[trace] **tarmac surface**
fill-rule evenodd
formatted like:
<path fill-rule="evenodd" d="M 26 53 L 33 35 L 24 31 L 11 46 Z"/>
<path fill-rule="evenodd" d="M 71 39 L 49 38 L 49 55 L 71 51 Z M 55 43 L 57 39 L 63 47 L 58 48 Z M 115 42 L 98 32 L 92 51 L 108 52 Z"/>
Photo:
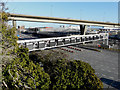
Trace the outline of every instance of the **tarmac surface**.
<path fill-rule="evenodd" d="M 118 64 L 119 66 L 118 59 L 118 52 L 111 51 L 98 49 L 102 52 L 99 52 L 91 50 L 80 48 L 79 48 L 79 44 L 78 46 L 75 47 L 80 49 L 82 50 L 80 51 L 72 50 L 75 52 L 73 53 L 69 53 L 69 57 L 72 59 L 77 60 L 81 60 L 88 63 L 94 68 L 96 73 L 95 73 L 101 80 L 103 82 L 104 88 L 110 88 L 114 89 L 118 90 L 116 89 L 120 90 L 120 78 L 118 78 Z M 64 47 L 64 49 L 69 49 L 66 47 Z"/>

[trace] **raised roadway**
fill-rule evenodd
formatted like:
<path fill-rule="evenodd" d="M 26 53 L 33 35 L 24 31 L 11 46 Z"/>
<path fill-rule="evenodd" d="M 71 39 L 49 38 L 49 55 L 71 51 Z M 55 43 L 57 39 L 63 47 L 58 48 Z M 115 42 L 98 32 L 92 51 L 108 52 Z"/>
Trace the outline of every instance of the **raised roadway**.
<path fill-rule="evenodd" d="M 120 24 L 118 23 L 103 22 L 94 21 L 80 20 L 76 19 L 72 19 L 60 18 L 52 17 L 38 16 L 27 15 L 19 14 L 14 14 L 10 13 L 9 15 L 8 13 L 8 20 L 21 21 L 27 21 L 36 22 L 40 22 L 55 23 L 67 24 L 80 25 L 84 25 L 97 26 L 101 26 L 116 27 L 120 27 Z"/>

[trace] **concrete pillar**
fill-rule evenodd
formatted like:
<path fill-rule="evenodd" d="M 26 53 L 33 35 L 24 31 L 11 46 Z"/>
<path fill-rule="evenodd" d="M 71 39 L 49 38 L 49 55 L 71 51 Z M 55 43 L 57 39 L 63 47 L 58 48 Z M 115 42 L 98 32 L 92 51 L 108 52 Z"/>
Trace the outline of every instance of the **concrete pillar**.
<path fill-rule="evenodd" d="M 87 26 L 85 25 L 80 25 L 80 33 L 81 31 L 80 35 L 85 35 L 87 30 Z M 83 45 L 85 45 L 85 42 L 83 42 Z"/>
<path fill-rule="evenodd" d="M 80 35 L 85 35 L 87 30 L 87 26 L 85 25 L 80 25 L 80 33 L 81 31 Z"/>
<path fill-rule="evenodd" d="M 12 20 L 13 27 L 15 27 L 16 28 L 16 24 L 16 20 Z M 20 36 L 21 36 L 17 31 L 17 29 L 16 29 L 15 34 L 15 36 L 21 37 Z M 18 36 L 18 35 L 19 35 L 19 36 Z"/>
<path fill-rule="evenodd" d="M 82 35 L 85 35 L 86 34 L 87 28 L 89 26 L 85 25 L 84 28 L 84 34 Z"/>
<path fill-rule="evenodd" d="M 16 27 L 16 20 L 13 20 L 12 23 L 13 23 L 13 27 Z"/>
<path fill-rule="evenodd" d="M 83 35 L 84 33 L 84 26 L 82 25 L 80 25 L 80 35 Z"/>

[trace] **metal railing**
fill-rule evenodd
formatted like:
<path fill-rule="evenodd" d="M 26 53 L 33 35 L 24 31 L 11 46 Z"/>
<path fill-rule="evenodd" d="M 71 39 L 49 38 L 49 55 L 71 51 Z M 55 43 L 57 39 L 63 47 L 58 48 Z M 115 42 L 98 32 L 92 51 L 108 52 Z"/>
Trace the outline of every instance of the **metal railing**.
<path fill-rule="evenodd" d="M 66 46 L 78 44 L 88 42 L 101 40 L 106 39 L 108 40 L 108 33 L 99 33 L 101 34 L 87 35 L 75 35 L 63 37 L 46 38 L 37 39 L 25 40 L 18 40 L 17 42 L 20 46 L 22 45 L 28 48 L 30 52 L 31 51 L 42 50 L 54 48 Z"/>

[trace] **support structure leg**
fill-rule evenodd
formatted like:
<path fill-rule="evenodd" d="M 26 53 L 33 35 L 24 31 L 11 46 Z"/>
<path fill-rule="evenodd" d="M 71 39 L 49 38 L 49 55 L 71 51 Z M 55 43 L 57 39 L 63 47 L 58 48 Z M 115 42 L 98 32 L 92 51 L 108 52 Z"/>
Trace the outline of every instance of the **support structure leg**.
<path fill-rule="evenodd" d="M 80 25 L 80 35 L 83 35 L 84 33 L 84 25 Z"/>
<path fill-rule="evenodd" d="M 80 25 L 80 35 L 85 35 L 87 30 L 87 26 L 85 25 Z"/>
<path fill-rule="evenodd" d="M 84 34 L 82 35 L 85 35 L 86 34 L 87 28 L 89 26 L 85 25 L 84 28 Z"/>
<path fill-rule="evenodd" d="M 16 27 L 16 21 L 14 20 L 11 22 L 13 23 L 13 27 Z"/>
<path fill-rule="evenodd" d="M 16 20 L 14 20 L 12 21 L 13 27 L 17 28 L 16 27 Z M 18 33 L 16 30 L 15 33 L 16 37 Z M 20 36 L 21 36 L 21 35 L 20 34 Z"/>

